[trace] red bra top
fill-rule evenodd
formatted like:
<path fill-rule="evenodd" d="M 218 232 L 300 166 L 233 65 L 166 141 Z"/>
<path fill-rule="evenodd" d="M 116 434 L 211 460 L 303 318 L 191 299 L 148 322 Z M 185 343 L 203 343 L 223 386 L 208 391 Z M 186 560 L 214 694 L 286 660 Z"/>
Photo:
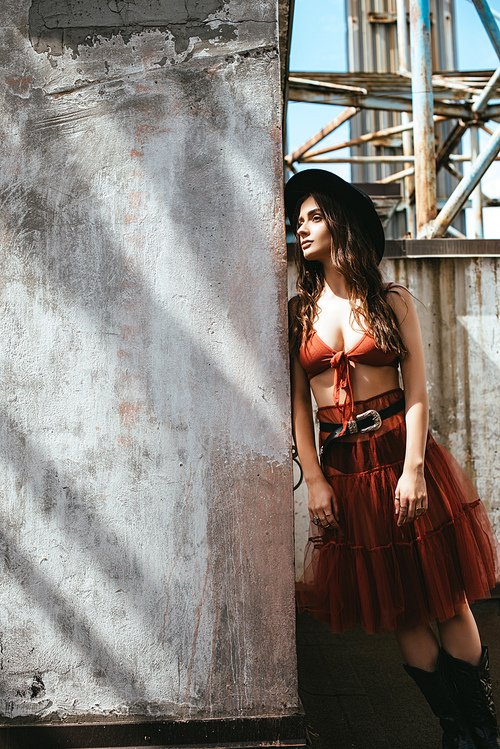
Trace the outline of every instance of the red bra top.
<path fill-rule="evenodd" d="M 373 336 L 366 332 L 358 342 L 348 351 L 335 351 L 322 340 L 314 329 L 312 334 L 305 344 L 301 346 L 298 358 L 310 380 L 317 375 L 330 368 L 335 369 L 333 389 L 333 405 L 341 409 L 343 415 L 342 422 L 344 426 L 343 434 L 347 426 L 347 422 L 352 419 L 354 401 L 352 390 L 350 361 L 357 362 L 373 366 L 398 366 L 398 355 L 394 352 L 385 352 L 377 348 Z M 341 390 L 345 392 L 345 399 L 343 405 L 339 402 Z"/>

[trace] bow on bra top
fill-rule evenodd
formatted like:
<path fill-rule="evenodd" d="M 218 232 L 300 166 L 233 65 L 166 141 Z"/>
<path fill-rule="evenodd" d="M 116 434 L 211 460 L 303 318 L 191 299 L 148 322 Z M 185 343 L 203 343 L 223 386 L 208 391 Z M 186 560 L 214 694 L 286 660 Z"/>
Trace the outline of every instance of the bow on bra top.
<path fill-rule="evenodd" d="M 301 347 L 299 353 L 299 360 L 310 380 L 317 375 L 330 368 L 334 368 L 333 405 L 340 408 L 342 412 L 342 421 L 345 431 L 348 421 L 352 419 L 354 401 L 353 397 L 350 370 L 350 361 L 357 362 L 373 366 L 398 366 L 398 355 L 394 352 L 384 352 L 376 346 L 374 338 L 366 331 L 357 344 L 347 351 L 335 351 L 322 340 L 314 329 L 312 335 Z M 342 390 L 345 394 L 344 404 L 340 404 L 340 394 Z"/>

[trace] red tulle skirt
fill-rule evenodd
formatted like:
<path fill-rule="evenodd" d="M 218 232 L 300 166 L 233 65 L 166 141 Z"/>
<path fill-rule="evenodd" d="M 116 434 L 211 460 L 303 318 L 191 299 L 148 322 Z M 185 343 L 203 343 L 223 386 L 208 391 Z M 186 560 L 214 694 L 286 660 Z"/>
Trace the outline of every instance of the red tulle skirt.
<path fill-rule="evenodd" d="M 307 610 L 337 633 L 353 627 L 359 622 L 368 633 L 390 631 L 402 625 L 444 621 L 454 616 L 463 604 L 488 597 L 499 577 L 499 544 L 474 487 L 454 458 L 428 434 L 425 469 L 429 506 L 427 512 L 413 522 L 398 527 L 394 510 L 394 492 L 403 467 L 406 435 L 403 411 L 385 420 L 378 431 L 338 438 L 329 447 L 324 458 L 323 470 L 338 499 L 340 530 L 318 528 L 311 523 L 304 575 L 295 587 L 299 611 Z M 379 411 L 403 397 L 403 391 L 397 389 L 354 405 L 356 415 L 372 408 Z M 340 422 L 338 408 L 319 408 L 320 421 Z"/>

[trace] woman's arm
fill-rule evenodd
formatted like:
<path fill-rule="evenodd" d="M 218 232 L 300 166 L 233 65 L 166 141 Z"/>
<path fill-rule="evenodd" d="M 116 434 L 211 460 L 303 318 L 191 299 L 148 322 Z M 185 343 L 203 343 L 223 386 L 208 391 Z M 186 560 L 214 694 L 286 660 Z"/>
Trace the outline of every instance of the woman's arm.
<path fill-rule="evenodd" d="M 407 431 L 405 457 L 402 473 L 395 492 L 395 510 L 398 517 L 398 525 L 414 520 L 418 509 L 427 509 L 428 503 L 424 475 L 424 464 L 428 427 L 428 401 L 422 340 L 419 322 L 412 295 L 403 287 L 390 288 L 387 299 L 396 313 L 402 338 L 408 351 L 401 363 L 401 367 L 405 396 L 405 414 Z"/>
<path fill-rule="evenodd" d="M 325 527 L 329 525 L 335 528 L 339 528 L 337 502 L 334 494 L 321 469 L 319 462 L 315 444 L 311 395 L 308 378 L 296 356 L 291 358 L 292 424 L 294 438 L 299 458 L 308 490 L 308 508 L 311 519 L 318 516 L 321 520 L 321 524 Z"/>

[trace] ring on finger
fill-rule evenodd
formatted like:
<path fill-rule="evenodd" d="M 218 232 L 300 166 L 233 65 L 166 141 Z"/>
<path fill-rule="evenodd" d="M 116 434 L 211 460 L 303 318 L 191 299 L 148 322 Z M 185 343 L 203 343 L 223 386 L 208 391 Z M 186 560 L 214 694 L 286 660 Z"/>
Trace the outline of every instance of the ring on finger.
<path fill-rule="evenodd" d="M 314 523 L 317 527 L 319 525 L 321 521 L 319 517 L 318 516 L 314 516 L 312 519 L 313 525 Z"/>
<path fill-rule="evenodd" d="M 419 516 L 425 513 L 426 511 L 426 509 L 424 508 L 420 508 L 416 510 L 416 515 Z"/>

